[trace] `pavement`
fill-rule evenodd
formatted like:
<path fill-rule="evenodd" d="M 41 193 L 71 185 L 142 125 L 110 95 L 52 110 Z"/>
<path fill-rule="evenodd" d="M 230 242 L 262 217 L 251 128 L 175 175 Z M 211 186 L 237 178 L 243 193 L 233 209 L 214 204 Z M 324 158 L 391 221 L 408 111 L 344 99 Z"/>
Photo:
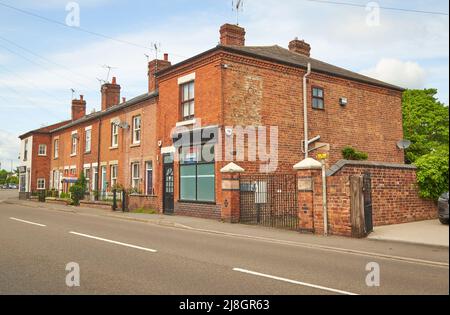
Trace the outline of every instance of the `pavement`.
<path fill-rule="evenodd" d="M 403 224 L 376 227 L 373 232 L 368 238 L 372 240 L 377 240 L 392 241 L 425 245 L 449 247 L 449 225 L 444 225 L 439 222 L 439 220 L 429 220 Z"/>
<path fill-rule="evenodd" d="M 386 294 L 449 294 L 448 248 L 385 241 L 359 240 L 336 237 L 322 237 L 251 226 L 225 224 L 213 221 L 189 218 L 152 215 L 114 213 L 107 211 L 19 201 L 15 198 L 0 196 L 0 236 L 0 294 L 162 294 L 199 295 L 210 294 L 233 295 L 260 295 L 363 294 L 367 295 Z M 65 268 L 68 262 L 78 262 L 81 272 L 81 286 L 69 289 L 65 283 L 67 272 Z M 367 264 L 377 262 L 380 266 L 381 286 L 371 287 L 366 285 Z"/>

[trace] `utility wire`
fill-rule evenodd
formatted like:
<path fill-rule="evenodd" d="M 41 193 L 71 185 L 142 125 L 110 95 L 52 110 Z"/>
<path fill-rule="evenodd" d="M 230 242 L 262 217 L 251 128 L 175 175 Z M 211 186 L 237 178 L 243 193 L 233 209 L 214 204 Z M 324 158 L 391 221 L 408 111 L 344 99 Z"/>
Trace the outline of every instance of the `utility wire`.
<path fill-rule="evenodd" d="M 414 13 L 424 14 L 439 15 L 447 16 L 450 14 L 446 12 L 433 11 L 419 10 L 402 8 L 394 7 L 388 7 L 380 6 L 380 9 L 395 11 Z M 324 0 L 303 0 L 305 1 L 319 3 L 326 4 L 330 4 L 357 7 L 365 8 L 368 6 L 365 4 L 361 4 L 345 2 L 336 1 Z"/>
<path fill-rule="evenodd" d="M 72 73 L 82 78 L 92 80 L 92 78 L 74 71 L 68 67 L 55 62 L 43 56 L 38 54 L 27 48 L 23 46 L 22 46 L 15 42 L 0 35 L 0 40 L 2 40 L 14 46 L 27 52 L 32 55 L 45 61 L 56 66 L 63 68 Z"/>
<path fill-rule="evenodd" d="M 58 101 L 58 102 L 65 103 L 58 97 L 54 97 L 56 96 L 52 95 L 45 90 L 41 88 L 29 80 L 26 79 L 19 75 L 19 74 L 8 68 L 3 65 L 0 64 L 0 69 L 2 69 L 7 72 L 8 72 L 13 75 L 20 79 L 20 80 L 25 82 L 27 83 L 23 85 L 29 85 L 33 87 L 34 87 L 35 90 L 38 90 L 47 96 Z"/>
<path fill-rule="evenodd" d="M 6 50 L 12 54 L 18 56 L 23 59 L 35 65 L 44 69 L 48 72 L 63 79 L 71 82 L 79 86 L 81 86 L 87 90 L 91 90 L 92 89 L 79 82 L 77 82 L 60 74 L 56 73 L 52 70 L 45 66 L 32 60 L 25 56 L 5 46 L 0 44 L 0 47 Z"/>
<path fill-rule="evenodd" d="M 154 47 L 150 47 L 135 43 L 129 41 L 116 38 L 97 32 L 89 30 L 85 28 L 79 27 L 73 27 L 59 21 L 31 12 L 2 2 L 0 2 L 0 6 L 2 6 L 23 14 L 51 23 L 59 25 L 70 29 L 75 30 L 106 39 L 120 43 L 130 45 L 135 47 L 153 51 L 156 49 Z M 179 55 L 172 53 L 169 54 L 183 58 L 187 57 Z"/>

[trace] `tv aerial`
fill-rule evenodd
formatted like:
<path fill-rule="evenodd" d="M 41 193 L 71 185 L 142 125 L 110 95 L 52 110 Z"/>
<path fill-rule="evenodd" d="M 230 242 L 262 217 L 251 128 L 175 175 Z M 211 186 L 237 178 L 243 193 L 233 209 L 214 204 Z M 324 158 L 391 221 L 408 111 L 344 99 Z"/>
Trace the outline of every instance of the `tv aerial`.
<path fill-rule="evenodd" d="M 236 13 L 236 17 L 237 23 L 235 24 L 239 25 L 239 16 L 240 12 L 243 12 L 244 8 L 244 0 L 233 0 L 232 3 L 232 8 Z"/>
<path fill-rule="evenodd" d="M 397 147 L 402 150 L 406 150 L 407 149 L 411 146 L 412 142 L 409 140 L 401 140 L 397 142 Z"/>
<path fill-rule="evenodd" d="M 106 64 L 102 66 L 103 68 L 108 69 L 106 80 L 103 81 L 106 83 L 110 82 L 109 81 L 109 77 L 111 72 L 111 70 L 116 69 L 118 68 L 114 67 L 111 67 L 113 66 L 107 65 Z"/>

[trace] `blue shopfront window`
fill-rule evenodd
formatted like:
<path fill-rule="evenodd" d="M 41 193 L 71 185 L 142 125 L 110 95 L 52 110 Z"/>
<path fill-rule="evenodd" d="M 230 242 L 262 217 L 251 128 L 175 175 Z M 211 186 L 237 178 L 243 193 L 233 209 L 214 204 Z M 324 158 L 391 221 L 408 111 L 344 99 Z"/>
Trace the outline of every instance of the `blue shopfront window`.
<path fill-rule="evenodd" d="M 215 170 L 214 145 L 199 145 L 186 148 L 181 148 L 180 157 L 181 155 L 180 166 L 180 201 L 199 202 L 215 202 Z"/>

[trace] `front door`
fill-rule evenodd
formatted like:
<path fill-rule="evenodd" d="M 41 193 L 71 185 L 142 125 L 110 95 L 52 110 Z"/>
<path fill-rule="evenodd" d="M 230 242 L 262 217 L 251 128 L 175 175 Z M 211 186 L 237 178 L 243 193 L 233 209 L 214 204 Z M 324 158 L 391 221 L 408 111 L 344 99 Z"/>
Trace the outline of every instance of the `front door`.
<path fill-rule="evenodd" d="M 164 195 L 163 200 L 164 204 L 163 205 L 165 214 L 174 214 L 174 172 L 173 155 L 164 155 L 163 160 L 164 158 L 163 177 L 163 191 Z"/>

